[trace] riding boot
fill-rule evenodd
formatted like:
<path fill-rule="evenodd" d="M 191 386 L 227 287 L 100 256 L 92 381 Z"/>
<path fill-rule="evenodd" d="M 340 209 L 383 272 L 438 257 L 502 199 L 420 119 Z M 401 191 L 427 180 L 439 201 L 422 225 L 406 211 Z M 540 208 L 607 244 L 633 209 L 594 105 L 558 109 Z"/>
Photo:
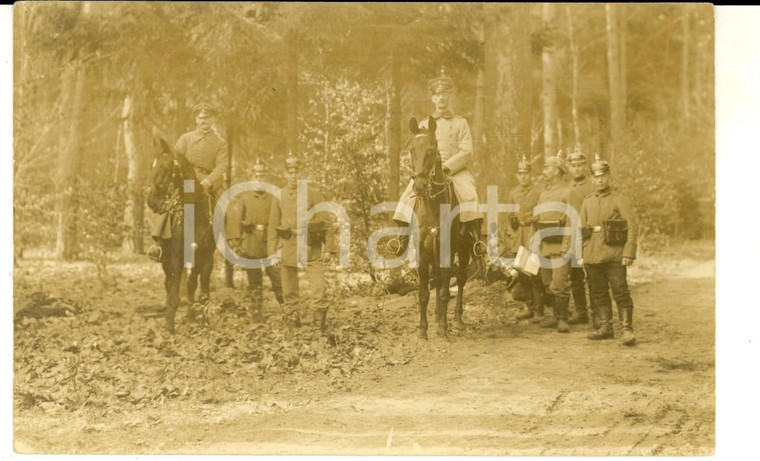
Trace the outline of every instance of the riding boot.
<path fill-rule="evenodd" d="M 568 314 L 569 298 L 559 298 L 555 297 L 555 316 L 557 320 L 557 331 L 561 333 L 568 333 L 570 330 L 567 322 Z"/>
<path fill-rule="evenodd" d="M 622 319 L 623 344 L 626 346 L 630 346 L 635 345 L 636 340 L 632 324 L 633 307 L 627 307 L 617 310 L 621 311 Z"/>
<path fill-rule="evenodd" d="M 614 331 L 612 326 L 612 322 L 609 310 L 602 310 L 599 314 L 599 327 L 587 335 L 589 340 L 597 340 L 610 339 L 614 338 Z"/>

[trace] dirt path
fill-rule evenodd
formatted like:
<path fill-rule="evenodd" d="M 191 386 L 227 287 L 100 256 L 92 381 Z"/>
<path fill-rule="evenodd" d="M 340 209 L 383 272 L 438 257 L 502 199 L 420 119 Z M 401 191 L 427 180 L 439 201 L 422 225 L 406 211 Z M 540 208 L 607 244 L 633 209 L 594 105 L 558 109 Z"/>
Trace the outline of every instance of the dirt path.
<path fill-rule="evenodd" d="M 118 431 L 109 425 L 49 428 L 37 433 L 28 426 L 16 435 L 16 448 L 23 450 L 30 442 L 39 451 L 42 440 L 58 439 L 57 451 L 76 452 L 247 454 L 324 454 L 595 455 L 711 454 L 714 450 L 714 267 L 709 261 L 680 277 L 637 287 L 633 292 L 638 345 L 627 349 L 617 340 L 598 343 L 587 341 L 585 328 L 576 327 L 570 335 L 562 335 L 525 323 L 463 335 L 449 342 L 434 339 L 416 344 L 420 351 L 411 363 L 355 377 L 348 392 L 298 399 L 265 395 L 258 404 L 211 406 L 199 408 L 166 407 L 160 415 L 130 424 L 126 414 Z"/>

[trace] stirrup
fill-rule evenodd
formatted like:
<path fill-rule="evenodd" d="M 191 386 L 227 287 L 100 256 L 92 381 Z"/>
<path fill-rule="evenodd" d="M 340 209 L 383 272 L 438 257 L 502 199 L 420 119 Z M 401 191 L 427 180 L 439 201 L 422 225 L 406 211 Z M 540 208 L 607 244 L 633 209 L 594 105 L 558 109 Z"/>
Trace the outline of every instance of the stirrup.
<path fill-rule="evenodd" d="M 147 253 L 146 251 L 146 256 L 147 256 L 152 260 L 158 262 L 162 262 L 162 247 L 157 245 L 153 246 L 158 249 L 157 253 L 159 254 L 155 255 L 151 252 L 150 248 Z"/>

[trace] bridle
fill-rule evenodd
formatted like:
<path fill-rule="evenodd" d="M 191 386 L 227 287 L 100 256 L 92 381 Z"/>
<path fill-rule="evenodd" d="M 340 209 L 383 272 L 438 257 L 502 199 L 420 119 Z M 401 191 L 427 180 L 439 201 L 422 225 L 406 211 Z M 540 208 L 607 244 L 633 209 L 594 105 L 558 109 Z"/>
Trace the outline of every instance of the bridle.
<path fill-rule="evenodd" d="M 435 155 L 435 162 L 432 167 L 427 173 L 421 172 L 417 172 L 412 175 L 412 179 L 416 179 L 421 178 L 426 180 L 426 186 L 425 193 L 421 197 L 432 200 L 437 198 L 442 194 L 446 192 L 450 193 L 450 181 L 444 177 L 444 181 L 436 181 L 435 176 L 436 170 L 440 164 L 442 164 L 440 153 L 437 148 L 431 148 L 426 155 L 430 155 L 431 150 Z M 412 158 L 414 158 L 415 150 L 412 146 L 411 151 Z"/>

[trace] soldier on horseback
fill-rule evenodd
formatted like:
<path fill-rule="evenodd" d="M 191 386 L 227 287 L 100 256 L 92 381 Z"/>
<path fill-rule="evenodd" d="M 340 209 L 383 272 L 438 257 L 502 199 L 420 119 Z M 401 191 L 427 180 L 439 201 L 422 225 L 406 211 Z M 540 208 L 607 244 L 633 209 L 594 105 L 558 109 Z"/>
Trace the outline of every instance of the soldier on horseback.
<path fill-rule="evenodd" d="M 454 81 L 442 70 L 440 76 L 430 80 L 428 86 L 436 111 L 430 116 L 437 122 L 435 131 L 444 171 L 451 181 L 459 204 L 470 204 L 475 206 L 474 210 L 478 210 L 479 202 L 474 178 L 468 167 L 472 157 L 473 143 L 468 123 L 465 118 L 453 114 L 451 107 L 455 93 Z M 407 227 L 411 220 L 410 210 L 414 208 L 415 199 L 412 179 L 400 197 L 393 219 L 401 227 Z M 471 223 L 474 232 L 473 237 L 478 240 L 482 215 L 477 211 L 462 211 L 459 216 L 460 223 Z M 400 244 L 395 253 L 400 256 L 406 251 L 409 240 L 408 234 L 399 236 Z M 427 130 L 430 118 L 420 121 L 419 127 Z"/>
<path fill-rule="evenodd" d="M 216 112 L 209 104 L 201 103 L 194 107 L 193 112 L 197 126 L 195 130 L 183 134 L 174 146 L 174 150 L 185 157 L 194 168 L 196 174 L 205 192 L 211 197 L 210 210 L 215 207 L 215 200 L 224 181 L 224 172 L 227 165 L 227 146 L 225 141 L 216 134 L 212 128 L 215 120 Z M 157 244 L 162 239 L 171 238 L 171 224 L 168 218 L 168 213 L 163 213 L 155 216 L 151 223 L 151 235 Z M 147 252 L 147 256 L 156 261 L 160 262 L 162 257 L 161 247 L 155 243 Z"/>

